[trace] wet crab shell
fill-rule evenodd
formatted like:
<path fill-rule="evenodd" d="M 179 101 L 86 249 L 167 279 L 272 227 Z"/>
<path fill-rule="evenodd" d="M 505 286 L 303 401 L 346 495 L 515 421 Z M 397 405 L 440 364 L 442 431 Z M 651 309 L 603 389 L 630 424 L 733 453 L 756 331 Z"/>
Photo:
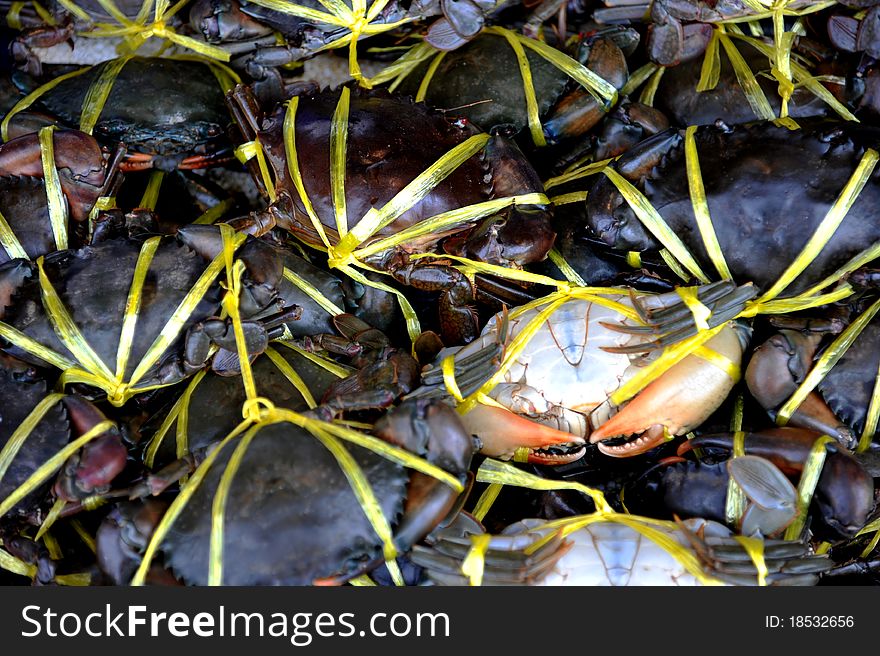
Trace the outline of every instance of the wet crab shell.
<path fill-rule="evenodd" d="M 103 145 L 114 148 L 121 142 L 132 152 L 165 157 L 180 157 L 184 155 L 207 155 L 229 146 L 225 131 L 232 121 L 225 106 L 223 89 L 207 65 L 199 62 L 161 58 L 134 57 L 123 66 L 116 77 L 94 129 L 94 135 Z M 69 125 L 79 125 L 84 100 L 93 85 L 112 62 L 105 62 L 92 67 L 88 72 L 64 81 L 41 96 L 37 104 Z M 38 83 L 22 74 L 14 78 L 19 88 L 26 92 L 32 91 Z"/>
<path fill-rule="evenodd" d="M 29 435 L 21 450 L 16 455 L 0 482 L 0 499 L 5 499 L 22 484 L 42 465 L 66 445 L 70 436 L 70 423 L 63 405 L 57 402 L 51 406 L 46 414 Z M 49 393 L 48 384 L 45 379 L 27 374 L 27 367 L 3 355 L 3 366 L 0 371 L 0 450 L 4 447 L 22 422 Z M 43 499 L 52 483 L 51 479 L 26 496 L 10 510 L 10 515 L 25 514 Z"/>
<path fill-rule="evenodd" d="M 281 423 L 261 428 L 248 449 L 232 483 L 225 514 L 225 541 L 223 547 L 224 585 L 308 585 L 319 579 L 352 570 L 358 565 L 381 556 L 381 544 L 333 455 L 310 433 L 291 424 Z M 203 585 L 207 583 L 212 504 L 222 472 L 239 440 L 235 440 L 224 449 L 162 543 L 166 565 L 187 584 Z M 346 446 L 369 480 L 384 515 L 393 527 L 402 512 L 408 475 L 404 468 L 360 447 Z"/>
<path fill-rule="evenodd" d="M 349 114 L 345 187 L 346 214 L 349 230 L 372 208 L 380 208 L 449 150 L 481 131 L 465 121 L 451 120 L 421 104 L 380 91 L 358 90 L 351 93 Z M 487 156 L 487 148 L 465 161 L 417 203 L 367 241 L 391 235 L 434 215 L 494 198 L 520 193 L 540 192 L 542 187 L 532 167 L 518 149 L 511 147 L 500 157 Z M 297 156 L 306 193 L 332 242 L 336 240 L 336 224 L 330 184 L 330 130 L 341 91 L 337 89 L 299 98 L 295 126 Z M 279 107 L 263 121 L 259 136 L 278 179 L 275 190 L 289 202 L 300 236 L 315 244 L 320 244 L 290 176 L 282 130 L 285 108 Z M 470 225 L 424 236 L 401 245 L 407 251 L 422 251 L 449 234 L 464 232 Z"/>
<path fill-rule="evenodd" d="M 764 122 L 730 127 L 702 126 L 694 133 L 710 214 L 720 247 L 736 282 L 754 282 L 759 291 L 768 289 L 798 256 L 858 166 L 866 148 L 877 145 L 880 133 L 874 128 L 844 123 L 803 120 L 800 129 L 793 131 Z M 689 191 L 685 164 L 683 131 L 671 130 L 654 136 L 621 157 L 613 166 L 626 177 L 633 177 L 655 209 L 693 254 L 705 273 L 715 271 L 698 230 Z M 880 187 L 876 170 L 849 210 L 841 226 L 803 273 L 785 291 L 786 296 L 802 292 L 880 239 L 880 227 L 874 218 L 874 209 L 880 201 Z M 641 223 L 612 182 L 603 176 L 593 186 L 586 201 L 588 230 L 612 248 L 623 251 L 658 251 L 659 245 Z M 660 157 L 653 167 L 648 160 L 659 151 Z"/>

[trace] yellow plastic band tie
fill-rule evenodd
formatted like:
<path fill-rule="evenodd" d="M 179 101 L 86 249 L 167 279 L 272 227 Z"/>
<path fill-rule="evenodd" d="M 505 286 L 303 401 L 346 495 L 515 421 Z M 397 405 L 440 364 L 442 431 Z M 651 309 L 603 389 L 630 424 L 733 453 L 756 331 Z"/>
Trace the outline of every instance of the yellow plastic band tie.
<path fill-rule="evenodd" d="M 144 283 L 153 258 L 161 242 L 161 237 L 157 236 L 149 239 L 143 244 L 136 263 L 125 307 L 116 360 L 116 373 L 115 380 L 121 383 L 124 379 L 133 340 L 142 298 Z"/>
<path fill-rule="evenodd" d="M 80 130 L 91 135 L 104 107 L 113 85 L 122 68 L 129 62 L 132 56 L 128 55 L 105 63 L 98 78 L 91 85 L 83 101 L 80 119 Z"/>
<path fill-rule="evenodd" d="M 0 480 L 2 480 L 13 460 L 28 437 L 33 431 L 36 426 L 43 418 L 52 406 L 63 398 L 63 394 L 57 393 L 48 395 L 37 404 L 29 414 L 13 432 L 0 452 Z"/>
<path fill-rule="evenodd" d="M 549 199 L 552 204 L 557 206 L 560 205 L 571 204 L 585 201 L 587 199 L 589 192 L 585 191 L 580 191 L 576 192 L 572 192 L 553 196 Z"/>
<path fill-rule="evenodd" d="M 483 577 L 485 561 L 485 555 L 488 550 L 492 536 L 487 534 L 470 536 L 472 545 L 462 563 L 461 568 L 462 573 L 467 577 L 470 586 L 481 586 Z"/>
<path fill-rule="evenodd" d="M 670 368 L 689 355 L 698 347 L 708 341 L 724 329 L 725 325 L 724 324 L 702 331 L 695 335 L 673 346 L 667 348 L 660 357 L 641 369 L 609 397 L 612 403 L 618 406 L 630 399 L 640 392 L 652 382 L 657 379 Z"/>
<path fill-rule="evenodd" d="M 369 576 L 365 575 L 361 575 L 348 581 L 348 585 L 363 587 L 374 587 L 377 585 Z"/>
<path fill-rule="evenodd" d="M 276 367 L 294 387 L 298 391 L 309 408 L 315 408 L 317 404 L 311 392 L 303 379 L 289 363 L 274 349 L 270 347 L 265 350 L 266 355 L 271 360 Z"/>
<path fill-rule="evenodd" d="M 501 484 L 493 483 L 488 485 L 478 500 L 471 514 L 479 521 L 482 521 L 488 513 L 504 486 Z"/>
<path fill-rule="evenodd" d="M 288 102 L 283 125 L 283 132 L 287 164 L 289 173 L 300 199 L 315 230 L 325 247 L 329 249 L 331 245 L 321 222 L 314 210 L 311 200 L 305 190 L 299 164 L 299 155 L 295 143 L 295 119 L 300 97 L 296 96 Z"/>
<path fill-rule="evenodd" d="M 471 136 L 445 153 L 409 183 L 380 209 L 368 212 L 352 229 L 352 233 L 358 244 L 362 243 L 383 228 L 391 223 L 424 198 L 463 163 L 483 149 L 492 137 L 484 133 Z M 431 219 L 427 219 L 415 225 L 421 225 Z M 494 200 L 504 201 L 508 199 L 503 198 Z M 468 206 L 458 210 L 468 210 Z"/>
<path fill-rule="evenodd" d="M 316 288 L 313 285 L 290 269 L 285 267 L 283 272 L 284 278 L 300 289 L 331 315 L 338 315 L 343 313 L 343 310 L 338 307 Z"/>
<path fill-rule="evenodd" d="M 16 259 L 18 258 L 29 259 L 28 255 L 21 244 L 11 227 L 6 220 L 4 216 L 0 212 L 0 247 L 2 247 L 10 259 Z"/>
<path fill-rule="evenodd" d="M 668 225 L 641 192 L 615 170 L 609 167 L 602 171 L 614 184 L 640 221 L 691 274 L 703 283 L 708 283 L 709 279 L 703 272 L 680 238 L 670 229 Z"/>
<path fill-rule="evenodd" d="M 548 256 L 553 263 L 561 272 L 568 282 L 583 287 L 587 287 L 587 284 L 577 271 L 569 264 L 558 250 L 554 247 L 549 251 Z"/>
<path fill-rule="evenodd" d="M 733 278 L 725 259 L 711 219 L 700 167 L 698 154 L 694 135 L 698 126 L 689 126 L 685 132 L 685 155 L 690 197 L 702 241 L 709 257 L 722 279 L 729 280 Z"/>
<path fill-rule="evenodd" d="M 728 34 L 719 32 L 719 39 L 730 61 L 738 81 L 754 114 L 761 120 L 774 120 L 776 116 L 757 80 L 743 57 L 731 40 Z"/>
<path fill-rule="evenodd" d="M 579 62 L 566 55 L 561 51 L 538 40 L 529 38 L 498 26 L 494 26 L 484 29 L 485 33 L 504 35 L 510 33 L 523 45 L 533 50 L 551 64 L 579 83 L 585 90 L 601 99 L 605 106 L 609 107 L 617 102 L 618 93 L 615 87 Z"/>
<path fill-rule="evenodd" d="M 0 568 L 15 574 L 29 578 L 33 580 L 36 576 L 37 569 L 35 565 L 30 565 L 13 556 L 0 547 Z"/>
<path fill-rule="evenodd" d="M 464 400 L 455 378 L 455 361 L 453 355 L 448 355 L 442 360 L 441 367 L 444 383 L 447 390 L 458 403 L 462 403 Z"/>
<path fill-rule="evenodd" d="M 351 375 L 355 370 L 344 366 L 332 360 L 307 351 L 287 341 L 279 341 L 274 343 L 283 346 L 293 351 L 341 379 Z"/>
<path fill-rule="evenodd" d="M 731 476 L 728 480 L 728 484 L 725 508 L 725 519 L 728 525 L 737 528 L 746 506 L 746 497 L 742 489 Z M 732 458 L 737 458 L 745 455 L 745 449 L 744 445 L 745 433 L 741 431 L 735 431 L 733 437 Z"/>
<path fill-rule="evenodd" d="M 856 451 L 860 453 L 867 451 L 875 434 L 880 416 L 880 369 L 878 369 L 865 419 L 864 427 Z"/>
<path fill-rule="evenodd" d="M 727 375 L 736 384 L 741 378 L 741 367 L 726 356 L 705 346 L 700 346 L 693 351 L 693 355 L 710 363 L 715 366 Z"/>
<path fill-rule="evenodd" d="M 389 91 L 393 93 L 406 78 L 422 63 L 435 56 L 438 51 L 428 43 L 423 41 L 412 47 L 406 47 L 406 52 L 394 62 L 372 77 L 369 81 L 374 85 L 383 84 L 389 81 L 394 80 L 388 87 Z"/>
<path fill-rule="evenodd" d="M 545 204 L 550 202 L 544 194 L 533 193 L 519 196 L 504 197 L 469 205 L 442 213 L 422 220 L 388 237 L 374 241 L 350 253 L 349 249 L 355 248 L 357 239 L 356 232 L 361 224 L 380 214 L 368 213 L 340 243 L 337 247 L 331 249 L 332 256 L 328 263 L 338 266 L 338 262 L 347 262 L 349 258 L 359 261 L 402 244 L 406 244 L 420 236 L 435 234 L 454 226 L 464 225 L 494 214 L 507 207 L 516 205 Z M 430 253 L 420 253 L 411 256 L 411 260 L 421 257 L 438 257 Z M 442 256 L 448 260 L 450 256 Z"/>
<path fill-rule="evenodd" d="M 675 291 L 685 304 L 691 313 L 694 319 L 694 323 L 699 330 L 706 330 L 710 327 L 707 320 L 711 317 L 711 311 L 699 300 L 698 293 L 698 287 L 678 287 Z"/>
<path fill-rule="evenodd" d="M 579 179 L 593 175 L 602 171 L 616 158 L 610 158 L 579 167 L 577 167 L 558 176 L 548 179 L 544 184 L 545 190 Z"/>
<path fill-rule="evenodd" d="M 36 489 L 57 472 L 66 461 L 70 457 L 86 444 L 115 426 L 114 422 L 106 420 L 98 424 L 81 437 L 65 446 L 36 470 L 28 479 L 0 503 L 0 518 L 8 512 L 25 497 Z"/>
<path fill-rule="evenodd" d="M 9 137 L 8 130 L 10 121 L 14 116 L 30 106 L 43 95 L 57 86 L 66 80 L 83 74 L 92 69 L 90 67 L 86 67 L 58 76 L 49 82 L 39 87 L 19 101 L 14 106 L 6 115 L 0 124 L 0 135 L 4 142 L 9 141 Z"/>
<path fill-rule="evenodd" d="M 651 76 L 642 91 L 639 97 L 639 102 L 647 106 L 653 107 L 656 93 L 663 75 L 664 75 L 666 68 L 664 67 L 659 67 Z"/>
<path fill-rule="evenodd" d="M 836 439 L 824 434 L 815 441 L 802 471 L 797 490 L 798 496 L 795 519 L 787 528 L 784 535 L 785 540 L 799 540 L 806 522 L 809 506 L 811 502 L 822 471 L 827 454 L 827 445 L 836 443 Z"/>
<path fill-rule="evenodd" d="M 702 92 L 709 91 L 716 88 L 719 81 L 721 64 L 720 59 L 719 38 L 720 30 L 714 29 L 711 37 L 704 54 L 699 81 L 696 87 L 696 92 Z"/>
<path fill-rule="evenodd" d="M 437 69 L 447 53 L 445 51 L 441 51 L 432 60 L 420 84 L 415 97 L 415 102 L 424 102 L 430 84 Z"/>
<path fill-rule="evenodd" d="M 89 550 L 94 554 L 96 554 L 96 544 L 95 540 L 85 529 L 79 520 L 75 519 L 70 519 L 70 525 L 74 530 Z"/>
<path fill-rule="evenodd" d="M 66 357 L 39 343 L 25 334 L 13 327 L 0 321 L 0 337 L 21 349 L 45 361 L 56 368 L 63 370 L 71 369 L 75 367 L 75 363 Z"/>
<path fill-rule="evenodd" d="M 348 224 L 345 193 L 345 181 L 347 166 L 347 153 L 348 125 L 350 105 L 350 91 L 348 87 L 343 87 L 331 121 L 330 132 L 330 144 L 331 158 L 330 162 L 331 194 L 334 210 L 334 215 L 337 231 L 340 239 L 344 238 L 348 231 Z"/>
<path fill-rule="evenodd" d="M 874 535 L 860 555 L 861 558 L 867 558 L 873 551 L 880 542 L 880 531 L 874 533 Z"/>
<path fill-rule="evenodd" d="M 17 1 L 12 3 L 6 17 L 8 27 L 14 30 L 21 30 L 23 27 L 20 16 L 21 11 L 25 6 L 25 2 Z"/>
<path fill-rule="evenodd" d="M 90 15 L 71 0 L 56 0 L 64 9 L 82 21 L 89 23 L 93 22 L 93 21 Z"/>
<path fill-rule="evenodd" d="M 256 157 L 262 179 L 271 203 L 276 201 L 276 196 L 275 187 L 259 139 L 240 145 L 234 152 L 237 159 L 244 163 L 255 157 Z"/>
<path fill-rule="evenodd" d="M 775 284 L 761 297 L 760 302 L 775 298 L 803 272 L 831 239 L 872 174 L 880 157 L 875 149 L 867 149 L 855 171 L 798 257 L 793 261 Z"/>
<path fill-rule="evenodd" d="M 525 95 L 528 123 L 533 142 L 538 147 L 546 146 L 546 140 L 543 132 L 531 70 L 527 56 L 517 34 L 505 29 L 501 29 L 500 33 L 506 40 L 512 49 L 516 58 L 522 81 L 523 91 Z"/>
<path fill-rule="evenodd" d="M 648 62 L 639 68 L 630 75 L 625 84 L 619 92 L 620 97 L 626 97 L 631 95 L 655 73 L 659 66 L 652 62 Z"/>
<path fill-rule="evenodd" d="M 629 266 L 633 268 L 641 268 L 642 266 L 641 254 L 637 251 L 628 251 L 626 257 L 626 261 Z"/>
<path fill-rule="evenodd" d="M 575 482 L 545 479 L 523 471 L 510 464 L 488 457 L 479 468 L 476 477 L 476 482 L 494 483 L 545 491 L 567 489 L 578 491 L 584 494 L 593 500 L 598 511 L 604 513 L 614 513 L 601 491 Z"/>
<path fill-rule="evenodd" d="M 231 226 L 225 224 L 220 227 L 223 241 L 223 254 L 225 262 L 227 281 L 227 290 L 222 301 L 222 306 L 227 312 L 232 321 L 242 380 L 248 401 L 257 398 L 256 385 L 253 375 L 243 329 L 239 307 L 241 291 L 241 277 L 246 266 L 242 260 L 233 260 L 236 247 L 234 239 L 235 234 Z"/>
<path fill-rule="evenodd" d="M 246 452 L 259 429 L 260 425 L 255 425 L 249 429 L 234 450 L 224 470 L 217 487 L 212 503 L 211 518 L 212 518 L 209 545 L 209 569 L 207 585 L 212 586 L 222 585 L 223 563 L 224 522 L 226 505 L 230 488 Z"/>
<path fill-rule="evenodd" d="M 740 535 L 733 535 L 734 539 L 741 544 L 755 566 L 757 572 L 756 577 L 758 586 L 767 586 L 766 579 L 768 570 L 764 556 L 764 541 L 759 538 Z"/>
<path fill-rule="evenodd" d="M 743 418 L 744 414 L 744 396 L 742 392 L 740 392 L 735 396 L 734 407 L 731 415 L 730 430 L 736 432 L 742 431 Z"/>
<path fill-rule="evenodd" d="M 383 283 L 369 279 L 355 268 L 346 265 L 338 269 L 356 281 L 366 285 L 394 295 L 397 299 L 407 327 L 407 332 L 413 345 L 422 333 L 418 317 L 414 309 L 404 294 L 397 289 Z"/>
<path fill-rule="evenodd" d="M 156 527 L 144 552 L 141 563 L 130 582 L 131 586 L 142 586 L 150 569 L 151 564 L 160 545 L 175 521 L 183 510 L 206 476 L 214 462 L 230 441 L 239 435 L 251 425 L 251 421 L 245 420 L 234 429 L 212 450 L 208 454 L 204 461 L 200 464 L 184 486 L 180 490 Z"/>
<path fill-rule="evenodd" d="M 877 300 L 839 335 L 816 362 L 812 369 L 790 399 L 779 409 L 776 422 L 784 427 L 799 406 L 846 352 L 858 336 L 880 309 L 880 300 Z"/>
<path fill-rule="evenodd" d="M 672 254 L 665 248 L 658 251 L 661 257 L 673 273 L 685 282 L 689 282 L 691 280 L 691 276 L 681 266 Z"/>
<path fill-rule="evenodd" d="M 45 311 L 55 332 L 59 339 L 87 372 L 102 378 L 109 383 L 114 378 L 107 366 L 93 350 L 77 327 L 47 276 L 43 267 L 43 257 L 39 257 L 37 261 L 42 300 Z"/>
<path fill-rule="evenodd" d="M 151 172 L 148 183 L 138 207 L 151 210 L 155 210 L 158 200 L 159 194 L 165 173 L 159 170 Z"/>
<path fill-rule="evenodd" d="M 32 5 L 37 14 L 43 22 L 50 26 L 57 26 L 58 23 L 48 10 L 37 0 L 31 0 Z"/>
<path fill-rule="evenodd" d="M 843 105 L 833 95 L 826 87 L 822 85 L 820 80 L 815 77 L 806 69 L 792 60 L 790 64 L 793 75 L 799 86 L 803 86 L 829 106 L 839 115 L 846 120 L 858 122 L 857 118 Z M 771 59 L 774 55 L 773 47 L 758 39 L 732 33 L 731 37 L 745 41 Z"/>
<path fill-rule="evenodd" d="M 58 250 L 65 250 L 68 246 L 67 223 L 67 205 L 62 190 L 54 158 L 54 150 L 53 137 L 55 126 L 46 126 L 39 131 L 39 139 L 41 155 L 41 160 L 47 199 L 49 216 L 55 242 Z"/>
<path fill-rule="evenodd" d="M 65 499 L 59 498 L 54 503 L 47 514 L 43 522 L 40 526 L 34 538 L 35 541 L 38 541 L 45 536 L 47 536 L 47 532 L 52 527 L 59 517 L 61 512 L 67 503 Z M 60 560 L 60 559 L 52 555 L 53 559 Z"/>

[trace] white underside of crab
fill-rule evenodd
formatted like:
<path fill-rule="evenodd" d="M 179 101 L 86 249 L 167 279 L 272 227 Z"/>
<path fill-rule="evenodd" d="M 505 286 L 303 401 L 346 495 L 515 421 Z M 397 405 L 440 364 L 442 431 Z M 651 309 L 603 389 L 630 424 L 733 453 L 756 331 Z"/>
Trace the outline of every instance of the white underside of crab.
<path fill-rule="evenodd" d="M 599 445 L 606 455 L 632 455 L 649 449 L 664 440 L 666 435 L 682 435 L 700 423 L 726 398 L 734 383 L 726 371 L 696 356 L 687 356 L 633 399 L 619 407 L 612 403 L 609 396 L 654 358 L 607 352 L 602 347 L 624 346 L 645 341 L 647 337 L 629 335 L 605 327 L 601 324 L 632 324 L 631 320 L 613 309 L 575 297 L 560 306 L 530 340 L 489 396 L 514 414 L 481 404 L 463 416 L 466 427 L 483 441 L 484 454 L 510 459 L 522 447 L 530 449 L 529 461 L 547 463 L 570 461 L 576 452 L 572 447 L 583 443 L 585 437 L 596 443 L 616 437 L 633 438 L 618 446 Z M 705 345 L 738 364 L 741 357 L 741 345 L 734 329 L 726 328 Z M 497 317 L 492 317 L 479 338 L 457 352 L 456 358 L 478 351 L 497 339 Z M 509 320 L 508 344 L 528 325 L 538 312 L 536 308 Z M 612 297 L 612 301 L 631 306 L 629 297 Z"/>

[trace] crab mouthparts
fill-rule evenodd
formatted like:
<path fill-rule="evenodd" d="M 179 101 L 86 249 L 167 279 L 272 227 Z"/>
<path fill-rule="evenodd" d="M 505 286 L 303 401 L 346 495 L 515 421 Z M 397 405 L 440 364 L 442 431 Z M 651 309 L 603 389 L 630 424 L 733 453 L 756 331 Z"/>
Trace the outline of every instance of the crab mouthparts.
<path fill-rule="evenodd" d="M 640 454 L 661 445 L 669 439 L 669 433 L 663 424 L 654 424 L 638 435 L 622 443 L 614 444 L 609 444 L 609 441 L 616 441 L 623 436 L 615 436 L 611 437 L 594 434 L 589 440 L 593 443 L 597 443 L 600 452 L 611 457 L 628 457 Z"/>

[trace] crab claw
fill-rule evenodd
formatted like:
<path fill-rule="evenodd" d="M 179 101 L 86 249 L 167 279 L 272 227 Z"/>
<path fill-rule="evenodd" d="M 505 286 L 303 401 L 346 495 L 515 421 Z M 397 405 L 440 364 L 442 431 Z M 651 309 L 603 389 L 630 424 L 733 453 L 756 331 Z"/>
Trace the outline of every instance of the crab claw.
<path fill-rule="evenodd" d="M 480 404 L 463 416 L 462 420 L 467 431 L 471 434 L 479 436 L 481 443 L 480 453 L 505 460 L 518 457 L 517 451 L 527 450 L 527 461 L 534 464 L 551 465 L 559 465 L 577 460 L 585 454 L 585 442 L 584 438 L 540 424 L 502 408 Z"/>
<path fill-rule="evenodd" d="M 606 455 L 614 457 L 628 457 L 643 453 L 663 443 L 670 436 L 683 435 L 703 423 L 724 401 L 737 381 L 730 373 L 713 363 L 691 354 L 669 369 L 644 389 L 619 412 L 591 433 L 590 442 L 599 444 L 599 450 Z M 749 330 L 737 323 L 729 323 L 703 347 L 721 355 L 739 368 Z M 633 436 L 637 438 L 618 445 L 608 445 L 601 442 L 618 437 Z"/>

